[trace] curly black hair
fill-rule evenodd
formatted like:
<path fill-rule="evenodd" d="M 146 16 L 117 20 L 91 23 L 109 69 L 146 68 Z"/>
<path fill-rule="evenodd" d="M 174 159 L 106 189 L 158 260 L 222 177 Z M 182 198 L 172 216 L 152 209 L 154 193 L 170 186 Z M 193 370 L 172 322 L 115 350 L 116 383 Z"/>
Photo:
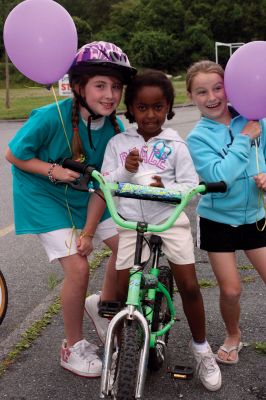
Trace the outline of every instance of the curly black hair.
<path fill-rule="evenodd" d="M 124 102 L 126 106 L 127 111 L 125 112 L 125 116 L 129 121 L 131 123 L 135 122 L 134 116 L 132 114 L 129 109 L 133 102 L 137 94 L 140 89 L 146 86 L 154 86 L 159 87 L 162 91 L 169 105 L 169 111 L 167 115 L 168 120 L 172 119 L 175 114 L 173 111 L 174 96 L 175 98 L 174 88 L 170 79 L 162 71 L 154 70 L 149 69 L 137 74 L 128 84 L 125 91 L 125 95 Z"/>

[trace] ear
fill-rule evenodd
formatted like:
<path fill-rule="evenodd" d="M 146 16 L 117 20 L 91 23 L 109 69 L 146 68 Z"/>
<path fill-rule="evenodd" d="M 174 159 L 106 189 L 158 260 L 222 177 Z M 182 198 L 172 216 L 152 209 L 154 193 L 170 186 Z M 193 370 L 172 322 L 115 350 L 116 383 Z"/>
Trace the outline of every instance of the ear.
<path fill-rule="evenodd" d="M 194 105 L 194 101 L 193 101 L 191 92 L 187 91 L 187 96 L 191 101 Z"/>

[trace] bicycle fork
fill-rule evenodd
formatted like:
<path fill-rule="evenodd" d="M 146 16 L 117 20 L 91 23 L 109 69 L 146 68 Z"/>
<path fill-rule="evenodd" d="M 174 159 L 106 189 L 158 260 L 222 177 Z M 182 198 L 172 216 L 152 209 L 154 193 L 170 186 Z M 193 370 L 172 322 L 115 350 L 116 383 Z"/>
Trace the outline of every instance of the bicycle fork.
<path fill-rule="evenodd" d="M 143 345 L 141 351 L 137 379 L 135 395 L 135 399 L 141 399 L 143 393 L 147 369 L 147 364 L 149 353 L 149 348 L 150 334 L 148 324 L 146 320 L 142 314 L 137 310 L 135 306 L 128 305 L 125 309 L 121 311 L 111 320 L 108 328 L 106 340 L 105 344 L 103 366 L 101 379 L 100 392 L 100 398 L 105 398 L 108 394 L 109 390 L 108 386 L 111 368 L 112 357 L 114 345 L 115 332 L 118 327 L 120 322 L 125 318 L 131 320 L 135 319 L 139 322 L 142 328 L 144 335 Z"/>
<path fill-rule="evenodd" d="M 150 333 L 148 323 L 140 311 L 138 311 L 140 290 L 142 275 L 141 263 L 142 245 L 143 247 L 144 234 L 147 223 L 138 223 L 134 266 L 130 271 L 128 295 L 126 305 L 127 303 L 127 307 L 114 316 L 109 325 L 105 344 L 103 366 L 101 379 L 100 398 L 105 398 L 109 390 L 108 386 L 111 368 L 112 356 L 114 345 L 114 341 L 115 333 L 120 323 L 123 319 L 136 320 L 140 323 L 143 333 L 144 338 L 140 356 L 138 371 L 135 394 L 135 399 L 141 399 L 143 393 L 147 369 L 150 343 Z"/>

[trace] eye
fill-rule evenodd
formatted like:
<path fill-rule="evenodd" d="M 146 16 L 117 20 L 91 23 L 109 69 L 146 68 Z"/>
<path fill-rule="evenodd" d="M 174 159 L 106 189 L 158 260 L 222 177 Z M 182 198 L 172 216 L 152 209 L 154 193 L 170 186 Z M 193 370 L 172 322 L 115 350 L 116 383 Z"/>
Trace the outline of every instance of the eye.
<path fill-rule="evenodd" d="M 118 91 L 122 90 L 122 84 L 120 83 L 115 83 L 117 84 L 113 84 L 112 88 L 115 90 L 120 90 Z"/>
<path fill-rule="evenodd" d="M 202 90 L 204 89 L 200 90 L 199 90 L 194 93 L 197 95 L 202 96 L 206 94 L 206 90 Z"/>
<path fill-rule="evenodd" d="M 141 112 L 143 112 L 147 110 L 147 106 L 143 104 L 137 104 L 136 108 Z"/>
<path fill-rule="evenodd" d="M 156 104 L 154 107 L 155 110 L 157 111 L 161 111 L 163 107 L 163 105 L 161 104 Z"/>
<path fill-rule="evenodd" d="M 96 86 L 96 88 L 103 89 L 105 85 L 103 84 L 105 83 L 98 83 L 94 86 Z"/>
<path fill-rule="evenodd" d="M 217 92 L 218 92 L 224 89 L 223 85 L 218 85 L 213 89 Z"/>

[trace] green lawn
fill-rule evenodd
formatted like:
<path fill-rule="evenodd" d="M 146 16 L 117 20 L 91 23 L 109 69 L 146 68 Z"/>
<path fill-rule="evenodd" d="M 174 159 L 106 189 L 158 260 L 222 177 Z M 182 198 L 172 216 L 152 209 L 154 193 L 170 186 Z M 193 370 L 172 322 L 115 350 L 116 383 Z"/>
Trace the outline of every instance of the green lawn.
<path fill-rule="evenodd" d="M 49 90 L 44 87 L 38 87 L 34 88 L 26 87 L 11 89 L 10 92 L 10 107 L 8 110 L 5 106 L 5 95 L 6 97 L 5 89 L 0 89 L 0 119 L 22 119 L 27 118 L 31 110 L 50 103 L 54 102 L 55 100 L 52 90 Z M 176 93 L 175 104 L 183 104 L 188 102 L 185 89 L 185 81 L 173 81 Z M 54 86 L 56 94 L 58 100 L 66 97 L 58 97 L 58 87 Z M 122 101 L 118 110 L 122 111 L 125 108 Z"/>

